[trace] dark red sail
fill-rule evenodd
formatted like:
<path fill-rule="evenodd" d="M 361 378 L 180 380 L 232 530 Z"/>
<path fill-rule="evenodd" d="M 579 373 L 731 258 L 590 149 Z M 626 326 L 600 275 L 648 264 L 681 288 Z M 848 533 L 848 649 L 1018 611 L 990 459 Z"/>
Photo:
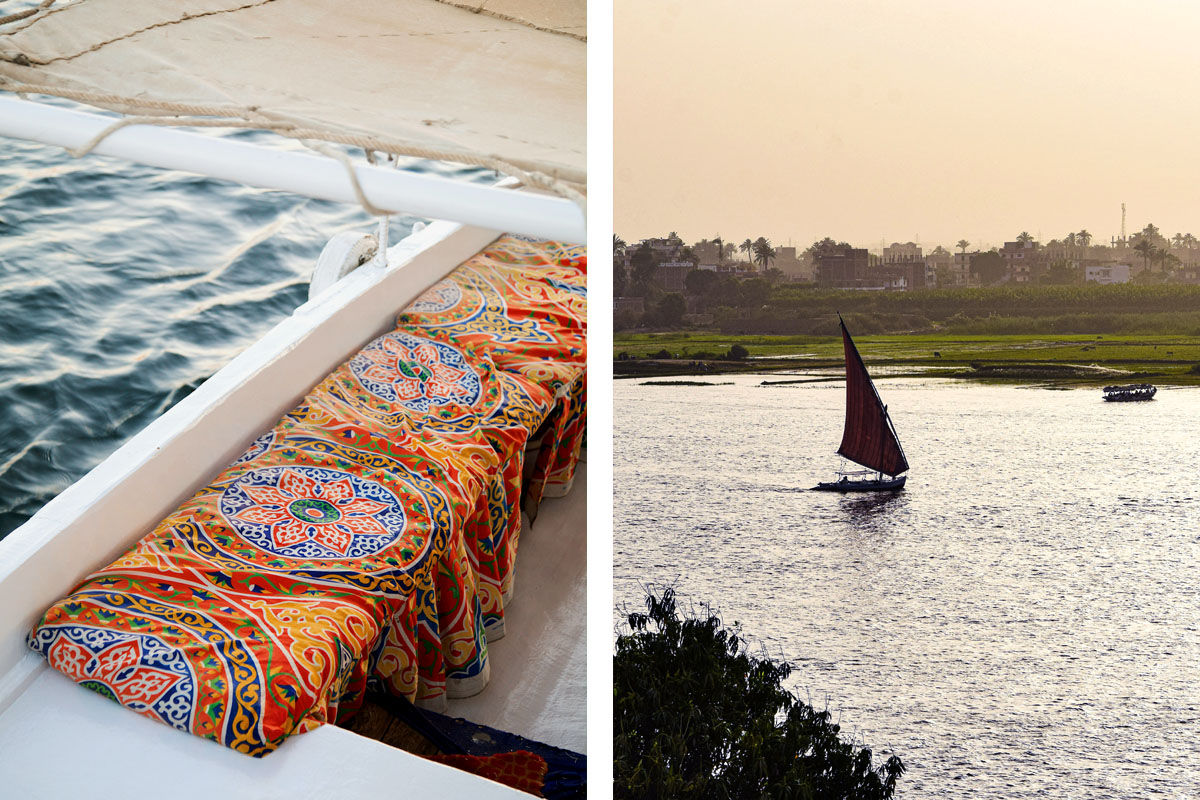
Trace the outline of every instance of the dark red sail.
<path fill-rule="evenodd" d="M 884 406 L 877 393 L 860 355 L 843 322 L 839 318 L 845 349 L 847 399 L 845 428 L 838 454 L 867 468 L 892 476 L 905 472 L 909 467 Z"/>

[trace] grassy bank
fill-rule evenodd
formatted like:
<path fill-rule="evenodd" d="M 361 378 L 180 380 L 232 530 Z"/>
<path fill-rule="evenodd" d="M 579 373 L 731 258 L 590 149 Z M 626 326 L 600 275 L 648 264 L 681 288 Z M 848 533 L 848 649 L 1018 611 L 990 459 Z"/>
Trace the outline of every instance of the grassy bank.
<path fill-rule="evenodd" d="M 874 335 L 855 337 L 865 361 L 871 366 L 914 367 L 916 372 L 977 379 L 1100 383 L 1145 381 L 1200 386 L 1200 372 L 1192 372 L 1200 362 L 1200 335 L 967 335 L 940 333 L 904 335 Z M 614 341 L 614 372 L 619 376 L 710 374 L 788 370 L 840 365 L 843 359 L 841 337 L 730 335 L 710 333 L 660 333 L 616 334 Z M 723 357 L 735 343 L 747 349 L 751 358 L 733 362 Z M 672 355 L 671 359 L 650 358 L 664 350 Z M 691 365 L 694 360 L 707 365 L 707 370 Z"/>

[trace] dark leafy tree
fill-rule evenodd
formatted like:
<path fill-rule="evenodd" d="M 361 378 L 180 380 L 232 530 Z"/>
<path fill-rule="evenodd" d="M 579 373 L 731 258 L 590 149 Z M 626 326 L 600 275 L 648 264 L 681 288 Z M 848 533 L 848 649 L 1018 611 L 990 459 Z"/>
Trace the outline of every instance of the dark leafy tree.
<path fill-rule="evenodd" d="M 733 307 L 742 306 L 742 282 L 732 275 L 724 275 L 718 275 L 718 280 L 706 295 L 707 303 L 710 307 L 714 305 L 723 305 Z"/>
<path fill-rule="evenodd" d="M 749 350 L 740 344 L 733 344 L 727 354 L 727 357 L 731 360 L 742 361 L 749 357 Z"/>
<path fill-rule="evenodd" d="M 819 712 L 782 687 L 792 671 L 791 664 L 750 656 L 738 628 L 728 629 L 708 608 L 701 616 L 680 616 L 672 590 L 647 598 L 647 612 L 627 615 L 628 628 L 617 637 L 615 660 L 614 791 L 615 798 L 714 798 L 818 798 L 822 800 L 885 800 L 894 796 L 896 784 L 906 768 L 895 755 L 876 768 L 870 750 L 844 742 L 828 711 Z"/>
<path fill-rule="evenodd" d="M 613 236 L 613 267 L 614 297 L 618 297 L 623 296 L 627 283 L 627 276 L 624 264 L 624 257 L 627 244 L 621 237 L 614 233 Z"/>
<path fill-rule="evenodd" d="M 677 327 L 681 324 L 683 315 L 687 312 L 687 303 L 681 294 L 673 292 L 662 295 L 657 305 L 658 323 L 664 327 L 669 328 Z"/>
<path fill-rule="evenodd" d="M 645 242 L 635 250 L 630 258 L 631 280 L 633 284 L 644 291 L 655 279 L 657 270 L 657 265 L 652 248 L 649 243 Z"/>
<path fill-rule="evenodd" d="M 741 282 L 741 306 L 748 308 L 757 308 L 763 306 L 770 299 L 772 288 L 768 280 L 760 278 L 751 278 Z"/>
<path fill-rule="evenodd" d="M 772 246 L 769 240 L 764 237 L 760 237 L 754 243 L 753 248 L 754 258 L 754 262 L 764 269 L 769 266 L 770 262 L 777 256 L 776 250 Z"/>
<path fill-rule="evenodd" d="M 1132 248 L 1143 257 L 1145 270 L 1149 270 L 1149 262 L 1153 259 L 1157 249 L 1149 238 L 1141 238 Z"/>
<path fill-rule="evenodd" d="M 846 242 L 837 242 L 830 237 L 826 237 L 817 241 L 805 251 L 804 256 L 808 259 L 809 263 L 815 263 L 816 259 L 824 255 L 836 254 L 843 251 L 851 246 Z"/>
<path fill-rule="evenodd" d="M 685 287 L 688 293 L 694 295 L 707 295 L 720 281 L 720 276 L 717 272 L 710 270 L 695 269 L 688 272 L 685 276 Z"/>
<path fill-rule="evenodd" d="M 1047 271 L 1041 278 L 1041 283 L 1051 285 L 1068 285 L 1077 284 L 1082 282 L 1081 270 L 1073 266 L 1067 260 L 1060 260 L 1052 263 Z"/>
<path fill-rule="evenodd" d="M 739 250 L 746 254 L 747 262 L 752 260 L 753 249 L 754 243 L 751 239 L 747 238 L 738 247 Z"/>

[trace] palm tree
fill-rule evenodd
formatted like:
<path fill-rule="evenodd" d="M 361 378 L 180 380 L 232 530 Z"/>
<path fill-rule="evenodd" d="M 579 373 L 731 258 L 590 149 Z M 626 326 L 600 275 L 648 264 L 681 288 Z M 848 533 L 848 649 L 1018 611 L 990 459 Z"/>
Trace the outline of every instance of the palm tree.
<path fill-rule="evenodd" d="M 739 247 L 740 250 L 746 254 L 747 260 L 748 262 L 752 261 L 752 253 L 754 244 L 751 239 L 747 238 L 743 242 Z"/>
<path fill-rule="evenodd" d="M 1136 251 L 1141 254 L 1144 260 L 1144 268 L 1149 269 L 1149 263 L 1156 250 L 1155 246 L 1151 243 L 1149 239 L 1142 237 L 1133 248 Z"/>
<path fill-rule="evenodd" d="M 770 241 L 764 237 L 759 237 L 754 243 L 753 247 L 754 253 L 754 260 L 759 266 L 765 270 L 776 256 L 776 251 L 771 245 Z"/>
<path fill-rule="evenodd" d="M 1183 248 L 1186 240 L 1184 234 L 1178 232 L 1171 238 L 1171 246 L 1178 248 Z"/>
<path fill-rule="evenodd" d="M 722 264 L 723 250 L 723 240 L 718 234 L 713 241 L 717 249 L 718 267 Z"/>
<path fill-rule="evenodd" d="M 1086 229 L 1081 229 L 1076 235 L 1076 241 L 1083 247 L 1088 247 L 1093 237 Z"/>
<path fill-rule="evenodd" d="M 966 249 L 970 246 L 970 242 L 965 239 L 960 239 L 955 246 L 961 249 L 963 256 L 966 252 Z"/>
<path fill-rule="evenodd" d="M 1063 243 L 1068 246 L 1072 247 L 1076 246 L 1077 240 L 1076 234 L 1072 232 L 1065 238 Z"/>
<path fill-rule="evenodd" d="M 627 245 L 627 243 L 615 233 L 613 235 L 613 252 L 614 258 L 620 257 L 624 255 Z"/>
<path fill-rule="evenodd" d="M 1026 231 L 1023 231 L 1017 236 L 1016 241 L 1023 244 L 1029 243 L 1033 241 L 1033 236 Z"/>

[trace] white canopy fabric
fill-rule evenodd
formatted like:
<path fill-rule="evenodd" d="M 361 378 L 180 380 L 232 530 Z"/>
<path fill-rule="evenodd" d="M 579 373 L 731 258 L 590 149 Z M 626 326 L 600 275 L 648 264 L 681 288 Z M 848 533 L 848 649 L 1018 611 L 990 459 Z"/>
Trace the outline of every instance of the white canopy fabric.
<path fill-rule="evenodd" d="M 52 5 L 27 18 L 0 25 L 0 89 L 57 95 L 130 114 L 226 118 L 251 127 L 264 127 L 301 138 L 323 138 L 372 149 L 475 163 L 500 162 L 575 184 L 586 183 L 586 0 L 484 0 L 480 2 L 444 2 L 440 0 L 358 0 L 346 3 L 309 0 L 76 0 Z"/>

